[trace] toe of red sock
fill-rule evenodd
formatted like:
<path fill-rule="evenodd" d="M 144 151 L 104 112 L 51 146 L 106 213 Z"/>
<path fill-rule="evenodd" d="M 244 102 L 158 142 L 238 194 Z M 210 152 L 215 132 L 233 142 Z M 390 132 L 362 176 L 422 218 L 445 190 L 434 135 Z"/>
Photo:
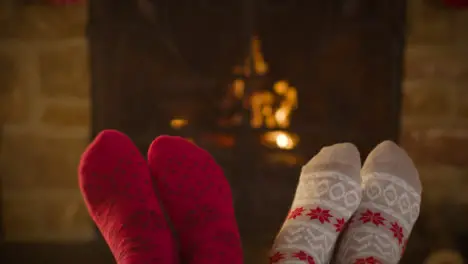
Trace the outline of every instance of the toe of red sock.
<path fill-rule="evenodd" d="M 151 144 L 149 148 L 148 155 L 148 160 L 152 160 L 158 156 L 158 158 L 170 157 L 175 155 L 180 156 L 184 156 L 189 157 L 195 155 L 202 155 L 207 159 L 212 159 L 209 153 L 204 150 L 193 143 L 181 137 L 175 136 L 170 136 L 164 135 L 156 138 Z"/>

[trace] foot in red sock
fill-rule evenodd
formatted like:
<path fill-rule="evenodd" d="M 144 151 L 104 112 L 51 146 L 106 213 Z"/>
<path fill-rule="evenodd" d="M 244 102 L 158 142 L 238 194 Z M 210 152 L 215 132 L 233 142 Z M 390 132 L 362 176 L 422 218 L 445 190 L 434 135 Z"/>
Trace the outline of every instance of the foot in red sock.
<path fill-rule="evenodd" d="M 179 236 L 183 261 L 193 264 L 239 264 L 243 262 L 241 242 L 234 213 L 231 190 L 222 170 L 216 163 L 209 153 L 186 140 L 178 137 L 160 136 L 151 145 L 148 153 L 149 165 L 154 179 L 155 187 L 158 191 L 161 200 Z"/>
<path fill-rule="evenodd" d="M 148 167 L 145 159 L 127 136 L 117 131 L 107 130 L 100 133 L 90 145 L 82 156 L 79 171 L 79 177 L 80 187 L 88 208 L 89 212 L 109 246 L 118 264 L 176 264 L 176 252 L 174 248 L 174 240 L 162 211 L 154 194 Z"/>

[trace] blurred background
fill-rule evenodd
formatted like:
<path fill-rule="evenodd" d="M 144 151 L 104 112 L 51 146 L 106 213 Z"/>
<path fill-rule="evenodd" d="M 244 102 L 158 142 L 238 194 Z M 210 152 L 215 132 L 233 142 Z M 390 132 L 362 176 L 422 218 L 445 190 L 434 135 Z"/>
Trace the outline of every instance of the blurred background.
<path fill-rule="evenodd" d="M 434 0 L 288 0 L 136 0 L 132 1 L 116 0 L 1 0 L 0 5 L 0 123 L 1 235 L 4 263 L 92 263 L 114 263 L 107 248 L 89 218 L 78 189 L 76 170 L 80 155 L 90 140 L 102 129 L 113 128 L 128 133 L 144 154 L 152 138 L 162 134 L 179 135 L 191 140 L 212 153 L 224 169 L 233 189 L 238 220 L 244 241 L 246 263 L 267 263 L 266 253 L 289 208 L 301 166 L 325 145 L 345 141 L 356 142 L 364 157 L 376 144 L 385 139 L 396 140 L 407 150 L 419 168 L 424 188 L 423 204 L 420 219 L 413 231 L 403 263 L 458 264 L 468 261 L 468 99 L 468 12 L 466 1 Z"/>

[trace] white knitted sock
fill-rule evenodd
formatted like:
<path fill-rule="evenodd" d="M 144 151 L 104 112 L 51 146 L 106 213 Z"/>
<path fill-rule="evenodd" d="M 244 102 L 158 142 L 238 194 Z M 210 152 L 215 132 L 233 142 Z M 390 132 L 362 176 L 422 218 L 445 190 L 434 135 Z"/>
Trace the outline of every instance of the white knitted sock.
<path fill-rule="evenodd" d="M 338 264 L 397 264 L 403 253 L 413 226 L 419 215 L 422 188 L 417 171 L 412 161 L 405 151 L 392 142 L 386 141 L 377 146 L 369 155 L 364 165 L 361 173 L 364 190 L 362 201 L 349 226 L 345 231 L 336 251 L 336 259 Z"/>
<path fill-rule="evenodd" d="M 355 146 L 349 143 L 342 143 L 324 148 L 303 167 L 292 208 L 276 238 L 270 257 L 270 263 L 293 263 L 324 264 L 330 261 L 337 238 L 360 203 L 362 193 L 361 186 L 361 178 L 359 174 L 361 164 L 359 152 Z"/>

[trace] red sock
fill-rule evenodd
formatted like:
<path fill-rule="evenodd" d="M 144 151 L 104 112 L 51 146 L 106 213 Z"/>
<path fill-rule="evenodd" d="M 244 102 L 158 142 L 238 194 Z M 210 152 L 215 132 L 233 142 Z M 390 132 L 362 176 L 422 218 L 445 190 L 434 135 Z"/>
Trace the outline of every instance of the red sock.
<path fill-rule="evenodd" d="M 145 159 L 127 136 L 117 131 L 107 130 L 100 133 L 90 145 L 82 156 L 79 171 L 79 180 L 81 190 L 91 216 L 97 225 L 110 248 L 118 264 L 176 264 L 176 253 L 174 247 L 174 240 L 160 207 L 153 192 L 149 170 Z"/>
<path fill-rule="evenodd" d="M 154 180 L 162 201 L 180 238 L 181 251 L 183 260 L 191 264 L 238 264 L 243 262 L 242 249 L 240 237 L 236 223 L 230 187 L 220 168 L 210 154 L 186 140 L 178 137 L 160 136 L 151 144 L 148 154 L 149 164 Z"/>

